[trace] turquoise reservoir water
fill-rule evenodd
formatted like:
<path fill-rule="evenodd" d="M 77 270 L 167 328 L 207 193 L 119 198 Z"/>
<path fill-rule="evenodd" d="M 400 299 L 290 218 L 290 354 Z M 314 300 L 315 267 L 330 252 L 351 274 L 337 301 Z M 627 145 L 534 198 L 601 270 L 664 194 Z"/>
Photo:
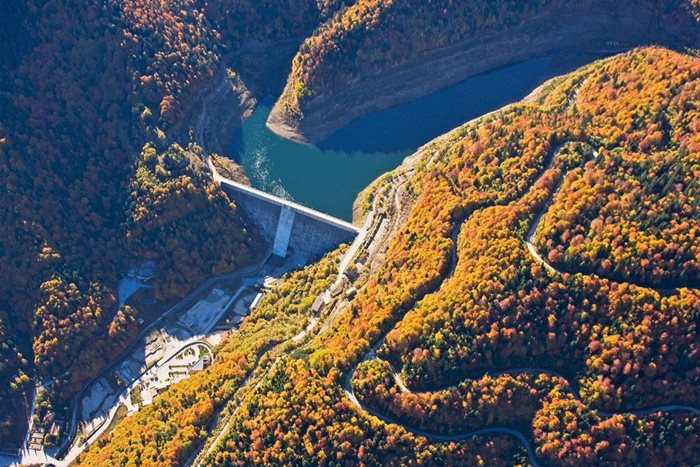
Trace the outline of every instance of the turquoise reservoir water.
<path fill-rule="evenodd" d="M 350 220 L 353 202 L 357 194 L 378 176 L 398 166 L 404 158 L 423 144 L 467 121 L 520 99 L 548 78 L 563 73 L 572 67 L 571 62 L 567 66 L 547 58 L 537 58 L 472 77 L 455 85 L 415 100 L 361 118 L 352 122 L 316 145 L 302 144 L 282 138 L 268 130 L 265 124 L 272 102 L 271 98 L 262 102 L 248 120 L 235 133 L 233 139 L 233 153 L 238 161 L 244 165 L 254 187 L 292 200 L 343 219 Z"/>

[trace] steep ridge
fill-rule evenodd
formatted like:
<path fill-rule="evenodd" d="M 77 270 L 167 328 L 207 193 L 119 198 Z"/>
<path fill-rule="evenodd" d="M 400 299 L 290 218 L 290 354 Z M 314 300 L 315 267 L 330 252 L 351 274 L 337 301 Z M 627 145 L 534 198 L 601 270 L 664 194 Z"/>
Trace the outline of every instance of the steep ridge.
<path fill-rule="evenodd" d="M 368 366 L 379 366 L 378 371 L 390 371 L 394 386 L 403 394 L 412 394 L 411 390 L 407 388 L 400 375 L 391 365 L 381 368 L 381 364 L 376 359 L 377 350 L 383 345 L 386 338 L 386 333 L 363 357 L 359 364 L 352 367 L 345 377 L 344 390 L 349 398 L 359 409 L 388 423 L 400 424 L 412 433 L 437 441 L 458 441 L 488 434 L 502 434 L 514 437 L 525 445 L 529 462 L 535 466 L 539 465 L 535 452 L 526 435 L 514 428 L 496 427 L 473 429 L 463 432 L 441 433 L 414 426 L 414 421 L 400 413 L 400 407 L 385 406 L 380 409 L 373 408 L 371 399 L 366 403 L 361 400 L 362 396 L 373 391 L 367 387 L 357 388 L 363 392 L 358 398 L 353 381 L 353 377 L 359 366 L 364 364 L 366 372 Z M 540 256 L 532 242 L 533 236 L 552 200 L 561 187 L 564 178 L 562 174 L 542 209 L 534 220 L 525 239 L 528 249 L 534 260 L 546 268 L 551 274 L 563 274 Z M 668 404 L 621 412 L 597 411 L 601 417 L 610 418 L 619 415 L 630 414 L 640 418 L 651 414 L 665 412 L 684 412 L 695 415 L 700 415 L 700 408 L 687 405 Z M 545 368 L 517 368 L 498 372 L 489 372 L 488 377 L 497 379 L 502 376 L 533 375 L 546 375 L 561 380 L 565 389 L 569 389 L 571 385 L 563 375 Z M 457 259 L 457 239 L 460 223 L 452 236 L 453 247 L 449 270 L 442 282 L 448 280 L 455 271 Z M 564 145 L 560 145 L 552 150 L 543 172 L 549 171 Z M 389 389 L 393 383 L 385 379 L 377 381 L 378 376 L 374 375 L 369 380 L 383 385 Z M 458 386 L 440 390 L 445 392 L 458 391 Z M 580 396 L 574 391 L 573 396 L 580 402 Z M 418 397 L 429 397 L 429 394 L 422 394 Z M 593 151 L 593 156 L 598 157 L 597 151 Z"/>
<path fill-rule="evenodd" d="M 36 428 L 49 429 L 49 419 L 70 420 L 72 396 L 135 339 L 141 328 L 154 320 L 172 301 L 185 295 L 209 276 L 236 269 L 256 260 L 265 249 L 248 220 L 213 182 L 191 138 L 192 118 L 199 100 L 229 56 L 252 42 L 260 46 L 279 41 L 298 41 L 343 4 L 337 1 L 314 2 L 283 0 L 269 2 L 176 0 L 167 2 L 102 0 L 97 2 L 32 0 L 25 2 L 4 2 L 0 9 L 3 49 L 0 65 L 0 271 L 0 363 L 0 447 L 16 450 L 24 440 L 35 387 L 41 386 Z M 117 298 L 117 282 L 133 262 L 138 264 L 147 259 L 156 260 L 155 290 L 161 302 L 154 307 L 141 304 L 137 296 L 124 306 Z M 230 91 L 231 114 L 242 113 L 242 105 Z"/>
<path fill-rule="evenodd" d="M 698 23 L 690 1 L 650 1 L 612 2 L 603 0 L 542 2 L 472 1 L 360 0 L 325 24 L 303 44 L 294 60 L 289 79 L 268 120 L 268 127 L 279 134 L 296 140 L 318 142 L 355 118 L 411 99 L 460 81 L 475 74 L 537 56 L 555 54 L 567 58 L 582 54 L 614 53 L 644 44 L 664 44 L 677 47 L 698 47 Z"/>
<path fill-rule="evenodd" d="M 79 460 L 86 466 L 126 460 L 153 466 L 163 462 L 214 465 L 245 463 L 430 463 L 482 462 L 489 465 L 694 464 L 700 460 L 698 314 L 700 294 L 693 283 L 698 264 L 688 253 L 698 245 L 697 165 L 693 158 L 700 146 L 696 105 L 700 70 L 697 57 L 649 47 L 599 62 L 545 84 L 531 99 L 469 123 L 421 149 L 407 165 L 381 179 L 368 196 L 369 215 L 364 237 L 339 264 L 353 279 L 334 279 L 321 271 L 297 274 L 273 293 L 237 336 L 229 340 L 209 373 L 173 386 L 147 409 L 127 419 Z M 613 264 L 600 272 L 570 270 L 570 260 L 588 250 L 573 247 L 607 241 L 594 219 L 604 211 L 603 225 L 623 225 L 616 249 L 598 249 L 594 260 Z M 631 258 L 648 250 L 664 259 L 648 283 L 634 284 Z M 316 318 L 313 304 L 338 284 L 345 284 L 337 297 L 324 302 Z M 652 176 L 663 165 L 673 176 L 657 191 Z M 296 324 L 272 337 L 266 330 L 289 319 Z M 610 185 L 629 191 L 630 195 L 619 199 Z M 670 289 L 663 278 L 676 277 L 680 283 Z M 644 223 L 647 218 L 665 219 L 659 224 Z M 577 201 L 596 209 L 581 210 Z M 570 230 L 577 235 L 552 235 Z M 606 188 L 590 192 L 586 186 Z"/>
<path fill-rule="evenodd" d="M 693 236 L 697 231 L 695 186 L 698 174 L 691 157 L 698 145 L 697 113 L 690 97 L 696 95 L 700 70 L 697 58 L 655 48 L 639 50 L 594 64 L 545 85 L 533 102 L 515 105 L 459 129 L 426 149 L 408 186 L 414 200 L 408 218 L 393 237 L 382 264 L 359 282 L 357 295 L 308 349 L 280 361 L 266 383 L 249 394 L 231 422 L 229 433 L 203 462 L 208 465 L 242 462 L 330 462 L 401 463 L 411 461 L 433 463 L 470 459 L 495 465 L 521 464 L 572 465 L 603 463 L 694 464 L 700 460 L 697 339 L 699 293 L 691 279 L 697 270 L 693 261 L 668 261 L 665 271 L 686 281 L 675 287 L 630 284 L 622 274 L 632 263 L 620 262 L 605 276 L 561 269 L 561 260 L 538 238 L 551 232 L 544 228 L 551 213 L 562 216 L 573 206 L 564 202 L 583 180 L 604 186 L 618 171 L 595 177 L 600 167 L 614 167 L 632 158 L 648 169 L 671 153 L 684 175 L 659 197 L 664 210 L 648 212 L 671 219 L 654 231 L 672 251 L 686 251 L 669 245 L 676 237 L 688 249 L 697 246 L 697 237 L 672 236 L 686 221 Z M 638 214 L 629 209 L 615 211 L 611 222 L 633 226 Z M 664 136 L 650 147 L 642 143 L 661 120 Z M 644 251 L 640 233 L 621 245 L 629 252 Z M 651 191 L 640 191 L 637 210 L 647 209 Z M 566 218 L 575 225 L 585 219 L 572 210 Z M 652 181 L 642 172 L 631 172 L 644 184 Z M 594 207 L 597 199 L 583 198 Z M 529 238 L 537 256 L 526 245 Z"/>

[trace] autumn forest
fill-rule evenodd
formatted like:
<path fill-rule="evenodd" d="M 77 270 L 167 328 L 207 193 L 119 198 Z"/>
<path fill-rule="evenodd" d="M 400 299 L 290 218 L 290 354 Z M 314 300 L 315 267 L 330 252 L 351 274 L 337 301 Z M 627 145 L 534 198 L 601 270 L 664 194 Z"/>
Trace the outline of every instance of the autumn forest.
<path fill-rule="evenodd" d="M 700 453 L 700 43 L 685 33 L 700 35 L 700 3 L 693 1 L 633 1 L 628 5 L 659 17 L 650 39 L 592 56 L 589 64 L 544 83 L 523 100 L 466 123 L 432 141 L 363 191 L 354 205 L 360 241 L 340 247 L 266 285 L 241 322 L 212 347 L 212 364 L 163 390 L 83 447 L 71 465 L 159 466 L 164 465 L 698 465 Z M 244 120 L 248 105 L 276 86 L 274 78 L 249 72 L 263 63 L 240 55 L 294 44 L 293 50 L 265 63 L 287 78 L 278 87 L 271 123 L 303 140 L 313 140 L 329 110 L 354 116 L 371 111 L 352 99 L 382 90 L 379 76 L 447 57 L 458 47 L 474 51 L 493 35 L 536 38 L 541 18 L 606 7 L 609 2 L 444 0 L 240 0 L 97 1 L 29 0 L 0 5 L 0 454 L 21 452 L 30 422 L 42 427 L 51 412 L 71 425 L 81 391 L 134 345 L 161 314 L 207 281 L 266 261 L 270 248 L 259 225 L 222 189 L 208 162 L 211 151 L 197 136 L 204 100 L 221 77 L 236 77 L 235 97 L 221 105 Z M 156 263 L 156 279 L 146 294 L 122 301 L 117 285 L 136 261 Z M 411 96 L 418 87 L 397 84 L 386 94 Z"/>

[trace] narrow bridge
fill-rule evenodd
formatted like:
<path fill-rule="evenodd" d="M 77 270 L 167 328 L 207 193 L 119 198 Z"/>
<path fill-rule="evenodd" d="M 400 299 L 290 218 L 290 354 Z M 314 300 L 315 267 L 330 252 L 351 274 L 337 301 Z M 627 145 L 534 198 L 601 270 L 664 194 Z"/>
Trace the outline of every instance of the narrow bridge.
<path fill-rule="evenodd" d="M 360 232 L 359 228 L 350 223 L 288 200 L 281 198 L 221 176 L 209 158 L 209 165 L 215 180 L 235 203 L 241 207 L 251 220 L 257 225 L 266 241 L 272 245 L 272 254 L 284 258 L 289 254 L 301 263 L 306 263 L 319 257 L 343 243 L 351 243 Z"/>

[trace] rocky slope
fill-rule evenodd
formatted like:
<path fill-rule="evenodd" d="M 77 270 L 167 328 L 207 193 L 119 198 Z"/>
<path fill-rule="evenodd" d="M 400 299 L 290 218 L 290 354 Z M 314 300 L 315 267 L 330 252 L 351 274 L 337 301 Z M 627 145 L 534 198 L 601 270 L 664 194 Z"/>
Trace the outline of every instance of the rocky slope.
<path fill-rule="evenodd" d="M 342 5 L 341 1 L 274 0 L 269 2 L 217 0 L 180 0 L 157 2 L 143 0 L 57 1 L 32 0 L 0 4 L 0 40 L 4 47 L 0 62 L 0 277 L 0 447 L 16 448 L 24 437 L 34 385 L 43 382 L 50 388 L 43 410 L 67 420 L 73 394 L 132 341 L 138 332 L 140 312 L 136 307 L 118 305 L 116 285 L 131 263 L 157 259 L 156 287 L 162 300 L 176 300 L 207 276 L 240 266 L 265 250 L 242 212 L 232 205 L 195 160 L 180 168 L 167 165 L 180 152 L 196 158 L 200 148 L 190 145 L 204 94 L 208 96 L 228 58 L 251 43 L 266 45 L 301 39 Z M 216 121 L 207 126 L 206 145 L 223 151 L 229 145 L 225 134 L 243 118 L 252 101 L 240 79 L 230 79 L 213 113 Z M 196 220 L 210 224 L 210 235 L 225 235 L 236 241 L 212 243 Z M 140 158 L 145 156 L 160 161 L 151 167 Z M 162 258 L 166 255 L 181 255 L 182 262 Z"/>
<path fill-rule="evenodd" d="M 382 179 L 368 197 L 374 235 L 391 239 L 379 246 L 369 241 L 357 253 L 350 286 L 358 289 L 357 294 L 332 300 L 314 317 L 311 305 L 332 279 L 315 265 L 285 282 L 224 347 L 209 372 L 173 386 L 142 412 L 126 420 L 80 459 L 82 465 L 129 462 L 151 465 L 186 462 L 204 443 L 201 465 L 268 464 L 329 464 L 484 463 L 491 465 L 639 465 L 692 465 L 700 462 L 698 311 L 699 304 L 697 251 L 700 236 L 697 152 L 700 147 L 699 58 L 659 48 L 645 48 L 598 62 L 545 84 L 529 101 L 513 105 L 472 122 L 425 146 L 414 161 Z M 256 335 L 254 350 L 231 353 L 266 325 L 294 318 L 296 331 L 315 318 L 322 322 L 304 341 L 278 333 Z M 638 268 L 648 256 L 657 266 Z M 219 419 L 214 412 L 227 405 Z"/>
<path fill-rule="evenodd" d="M 292 139 L 317 142 L 357 117 L 428 93 L 490 69 L 534 57 L 552 54 L 567 56 L 584 53 L 592 55 L 618 51 L 642 44 L 667 44 L 675 46 L 699 46 L 700 30 L 690 2 L 637 0 L 625 2 L 603 0 L 539 2 L 523 2 L 447 1 L 423 2 L 408 0 L 385 1 L 361 0 L 325 24 L 303 44 L 294 60 L 288 81 L 268 120 L 269 129 Z"/>

